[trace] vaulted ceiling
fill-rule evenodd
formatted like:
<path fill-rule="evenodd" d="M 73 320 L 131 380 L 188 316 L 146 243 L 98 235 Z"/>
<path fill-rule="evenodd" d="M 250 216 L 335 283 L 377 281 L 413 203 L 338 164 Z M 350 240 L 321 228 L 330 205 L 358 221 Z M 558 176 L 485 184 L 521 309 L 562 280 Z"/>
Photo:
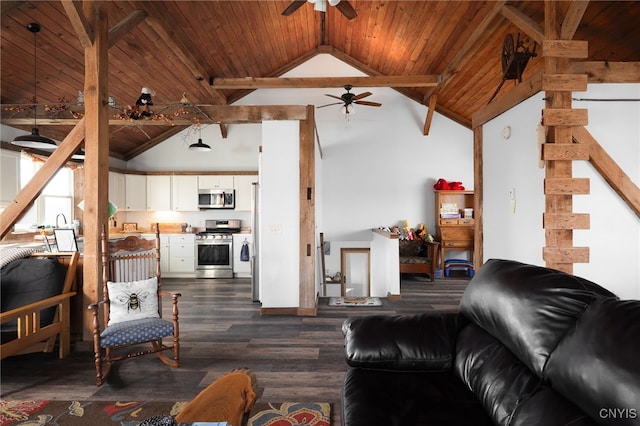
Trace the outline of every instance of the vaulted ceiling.
<path fill-rule="evenodd" d="M 316 11 L 311 3 L 305 3 L 287 17 L 282 14 L 292 1 L 239 0 L 233 1 L 108 1 L 107 14 L 114 42 L 109 51 L 109 93 L 116 102 L 110 112 L 110 155 L 127 160 L 184 129 L 196 119 L 222 122 L 221 129 L 236 122 L 227 116 L 221 119 L 217 106 L 232 104 L 259 86 L 257 78 L 279 76 L 321 52 L 331 54 L 378 80 L 364 81 L 362 87 L 389 86 L 423 105 L 435 104 L 435 110 L 469 128 L 473 115 L 485 107 L 503 81 L 502 53 L 505 36 L 510 33 L 538 53 L 528 63 L 522 77 L 524 81 L 543 68 L 540 44 L 544 34 L 544 1 L 348 1 L 358 15 L 351 20 L 329 4 L 325 13 Z M 37 78 L 38 126 L 42 135 L 62 140 L 71 129 L 83 106 L 77 105 L 78 92 L 84 90 L 84 51 L 61 1 L 1 1 L 1 122 L 29 132 L 33 124 L 33 109 L 28 107 L 34 94 L 34 36 L 25 27 L 35 21 L 43 28 L 37 36 Z M 562 11 L 584 12 L 573 39 L 588 41 L 589 53 L 585 61 L 640 62 L 640 1 L 593 1 L 578 9 L 570 2 L 559 3 Z M 144 85 L 155 91 L 152 119 L 130 120 L 123 111 L 134 104 Z M 506 80 L 495 97 L 496 101 L 516 86 L 516 80 Z M 313 83 L 336 86 L 336 94 L 350 79 Z M 192 105 L 185 107 L 179 103 L 184 92 Z M 300 87 L 310 83 L 289 81 L 290 87 Z M 219 86 L 228 79 L 237 86 Z"/>

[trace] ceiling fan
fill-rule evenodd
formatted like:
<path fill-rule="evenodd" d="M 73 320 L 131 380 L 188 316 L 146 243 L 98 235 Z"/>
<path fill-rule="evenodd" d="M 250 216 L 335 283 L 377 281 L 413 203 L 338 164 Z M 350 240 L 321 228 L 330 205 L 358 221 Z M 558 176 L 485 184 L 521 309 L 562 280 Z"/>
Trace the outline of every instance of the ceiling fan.
<path fill-rule="evenodd" d="M 314 10 L 322 12 L 326 12 L 326 7 L 327 1 L 331 6 L 335 6 L 346 18 L 350 20 L 358 16 L 355 10 L 348 0 L 294 0 L 282 13 L 282 15 L 289 16 L 307 2 L 314 4 Z"/>
<path fill-rule="evenodd" d="M 324 95 L 326 96 L 340 100 L 342 102 L 336 102 L 316 107 L 321 108 L 328 106 L 342 104 L 344 109 L 344 114 L 349 114 L 352 112 L 353 104 L 363 105 L 368 106 L 379 107 L 383 104 L 375 102 L 365 101 L 360 100 L 373 94 L 370 92 L 364 92 L 356 95 L 356 94 L 349 92 L 354 88 L 350 85 L 345 85 L 344 87 L 347 92 L 338 97 L 338 96 L 327 94 Z"/>

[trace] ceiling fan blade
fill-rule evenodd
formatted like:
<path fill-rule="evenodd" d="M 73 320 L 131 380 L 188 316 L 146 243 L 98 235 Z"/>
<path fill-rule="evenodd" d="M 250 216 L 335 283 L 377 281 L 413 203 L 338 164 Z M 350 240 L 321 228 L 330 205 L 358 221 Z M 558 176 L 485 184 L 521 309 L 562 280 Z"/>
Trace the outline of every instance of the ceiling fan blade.
<path fill-rule="evenodd" d="M 325 96 L 326 96 L 337 99 L 342 101 L 343 99 L 340 97 L 333 95 L 329 94 L 325 94 Z"/>
<path fill-rule="evenodd" d="M 357 16 L 357 14 L 355 10 L 348 0 L 342 0 L 335 6 L 347 19 L 351 20 Z"/>
<path fill-rule="evenodd" d="M 367 101 L 354 101 L 355 104 L 368 106 L 379 107 L 383 104 L 380 103 Z"/>
<path fill-rule="evenodd" d="M 329 106 L 343 104 L 343 102 L 335 102 L 337 103 L 332 103 L 320 106 L 315 107 L 317 108 L 321 108 Z"/>
<path fill-rule="evenodd" d="M 296 0 L 287 6 L 287 7 L 282 13 L 283 16 L 289 16 L 307 2 L 305 1 L 307 0 Z"/>
<path fill-rule="evenodd" d="M 353 99 L 356 100 L 358 100 L 372 95 L 372 93 L 370 92 L 363 92 L 363 93 L 356 95 L 355 95 Z"/>

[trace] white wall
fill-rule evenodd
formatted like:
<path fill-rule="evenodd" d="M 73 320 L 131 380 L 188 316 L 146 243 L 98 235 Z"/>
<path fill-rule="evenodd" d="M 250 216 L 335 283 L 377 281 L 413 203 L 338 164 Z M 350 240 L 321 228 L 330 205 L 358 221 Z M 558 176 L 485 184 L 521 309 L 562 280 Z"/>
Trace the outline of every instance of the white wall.
<path fill-rule="evenodd" d="M 273 121 L 263 123 L 262 139 L 263 139 L 260 176 L 261 204 L 259 261 L 260 273 L 260 294 L 263 308 L 299 307 L 299 264 L 299 241 L 300 237 L 299 206 L 299 121 Z"/>
<path fill-rule="evenodd" d="M 544 209 L 543 180 L 545 171 L 537 166 L 537 146 L 535 129 L 544 107 L 543 94 L 538 94 L 485 125 L 483 130 L 484 144 L 484 258 L 508 258 L 543 266 L 542 249 L 545 244 L 542 226 L 542 213 Z M 590 263 L 574 265 L 574 273 L 602 285 L 623 298 L 640 299 L 640 220 L 612 189 L 606 183 L 588 162 L 574 162 L 573 176 L 590 178 L 590 194 L 574 196 L 573 206 L 576 213 L 590 213 L 590 230 L 574 230 L 574 246 L 590 247 Z M 640 185 L 640 105 L 636 102 L 576 102 L 573 107 L 589 109 L 589 131 L 636 185 Z M 588 92 L 573 94 L 578 98 L 640 98 L 640 85 L 624 84 L 589 85 Z M 510 212 L 508 194 L 509 188 L 516 188 L 516 212 Z M 512 137 L 506 141 L 500 134 L 504 126 L 512 127 Z"/>

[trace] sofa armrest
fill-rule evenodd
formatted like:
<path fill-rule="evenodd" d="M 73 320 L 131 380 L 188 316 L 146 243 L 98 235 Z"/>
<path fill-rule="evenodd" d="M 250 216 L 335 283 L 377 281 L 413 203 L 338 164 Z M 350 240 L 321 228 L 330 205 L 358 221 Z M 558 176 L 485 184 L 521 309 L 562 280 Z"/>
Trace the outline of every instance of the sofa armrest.
<path fill-rule="evenodd" d="M 452 368 L 455 349 L 455 343 L 458 331 L 468 321 L 457 313 L 435 313 L 431 314 L 404 315 L 388 316 L 380 315 L 361 317 L 352 317 L 344 321 L 342 330 L 345 337 L 345 351 L 347 364 L 352 367 L 406 371 L 446 371 Z"/>

